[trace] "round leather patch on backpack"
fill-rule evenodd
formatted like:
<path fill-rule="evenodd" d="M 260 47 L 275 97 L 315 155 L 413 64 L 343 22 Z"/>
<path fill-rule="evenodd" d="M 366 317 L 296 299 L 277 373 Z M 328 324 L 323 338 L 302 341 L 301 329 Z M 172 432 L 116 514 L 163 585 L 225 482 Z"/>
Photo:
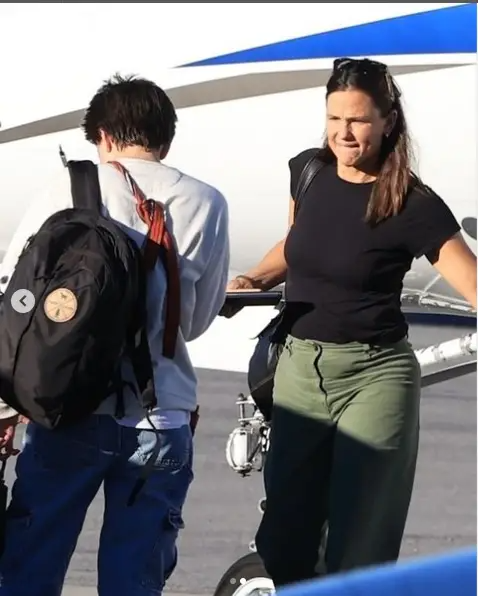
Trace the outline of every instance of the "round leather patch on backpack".
<path fill-rule="evenodd" d="M 78 306 L 78 302 L 76 297 L 72 291 L 66 288 L 59 288 L 50 293 L 45 299 L 44 304 L 44 311 L 47 318 L 54 322 L 62 323 L 70 321 L 75 316 Z"/>

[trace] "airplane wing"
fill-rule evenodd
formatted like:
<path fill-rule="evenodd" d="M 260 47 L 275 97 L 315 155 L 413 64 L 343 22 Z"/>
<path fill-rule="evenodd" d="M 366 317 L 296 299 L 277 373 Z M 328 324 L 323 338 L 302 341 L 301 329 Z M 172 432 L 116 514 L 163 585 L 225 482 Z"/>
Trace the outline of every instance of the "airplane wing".
<path fill-rule="evenodd" d="M 172 88 L 166 91 L 177 109 L 182 109 L 207 105 L 228 101 L 299 90 L 310 89 L 325 86 L 330 74 L 330 67 L 325 68 L 301 69 L 284 71 L 260 72 L 244 74 L 194 83 Z M 5 129 L 0 131 L 0 144 L 71 130 L 79 127 L 85 112 L 85 108 L 61 114 Z M 400 75 L 447 68 L 456 68 L 458 64 L 416 65 L 390 66 L 393 75 Z"/>

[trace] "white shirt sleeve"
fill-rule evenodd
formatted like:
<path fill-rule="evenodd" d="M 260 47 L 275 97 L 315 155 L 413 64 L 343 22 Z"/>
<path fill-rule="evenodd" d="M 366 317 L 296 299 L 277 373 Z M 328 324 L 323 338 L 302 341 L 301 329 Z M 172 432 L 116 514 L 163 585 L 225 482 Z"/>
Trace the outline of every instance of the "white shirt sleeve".
<path fill-rule="evenodd" d="M 218 206 L 210 216 L 203 233 L 202 260 L 204 264 L 201 275 L 191 283 L 186 283 L 182 289 L 186 291 L 182 304 L 182 322 L 181 329 L 186 342 L 193 341 L 202 335 L 208 329 L 223 306 L 226 296 L 230 259 L 229 228 L 229 222 L 228 205 L 223 196 L 218 193 Z"/>

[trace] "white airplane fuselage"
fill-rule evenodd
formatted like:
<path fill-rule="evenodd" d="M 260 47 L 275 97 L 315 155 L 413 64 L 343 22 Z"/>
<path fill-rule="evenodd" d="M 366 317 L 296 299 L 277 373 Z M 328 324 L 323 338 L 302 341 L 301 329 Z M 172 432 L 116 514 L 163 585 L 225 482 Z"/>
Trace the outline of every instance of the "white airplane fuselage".
<path fill-rule="evenodd" d="M 0 50 L 4 59 L 0 108 L 0 252 L 6 250 L 13 231 L 31 200 L 41 200 L 41 190 L 62 166 L 58 153 L 60 143 L 69 159 L 97 159 L 95 149 L 86 142 L 77 124 L 48 128 L 49 118 L 84 108 L 102 81 L 116 72 L 133 73 L 153 79 L 165 89 L 176 89 L 173 100 L 179 106 L 177 134 L 166 162 L 219 188 L 228 200 L 230 212 L 231 273 L 245 271 L 286 233 L 289 190 L 288 160 L 301 150 L 321 145 L 325 121 L 325 85 L 334 56 L 370 56 L 388 63 L 400 86 L 416 156 L 416 172 L 447 202 L 464 229 L 464 237 L 476 253 L 476 5 L 413 3 L 273 4 L 160 4 L 116 4 L 114 10 L 103 4 L 2 5 Z M 191 344 L 192 361 L 197 367 L 245 371 L 252 338 L 271 315 L 271 308 L 247 309 L 233 320 L 218 319 L 204 337 Z M 415 262 L 405 281 L 405 291 L 418 297 L 431 293 L 437 299 L 466 306 L 423 258 Z M 45 119 L 37 134 L 19 132 L 15 139 L 1 140 L 8 129 Z M 23 39 L 29 41 L 24 53 L 17 48 Z M 358 27 L 371 22 L 375 29 Z"/>

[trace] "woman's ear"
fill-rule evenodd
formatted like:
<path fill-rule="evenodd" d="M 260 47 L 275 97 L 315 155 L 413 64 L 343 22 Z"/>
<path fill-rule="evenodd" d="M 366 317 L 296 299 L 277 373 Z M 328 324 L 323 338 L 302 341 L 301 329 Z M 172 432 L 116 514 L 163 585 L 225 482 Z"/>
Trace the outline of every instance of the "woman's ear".
<path fill-rule="evenodd" d="M 395 126 L 397 119 L 397 112 L 396 110 L 392 110 L 387 117 L 384 132 L 385 137 L 389 137 Z"/>

